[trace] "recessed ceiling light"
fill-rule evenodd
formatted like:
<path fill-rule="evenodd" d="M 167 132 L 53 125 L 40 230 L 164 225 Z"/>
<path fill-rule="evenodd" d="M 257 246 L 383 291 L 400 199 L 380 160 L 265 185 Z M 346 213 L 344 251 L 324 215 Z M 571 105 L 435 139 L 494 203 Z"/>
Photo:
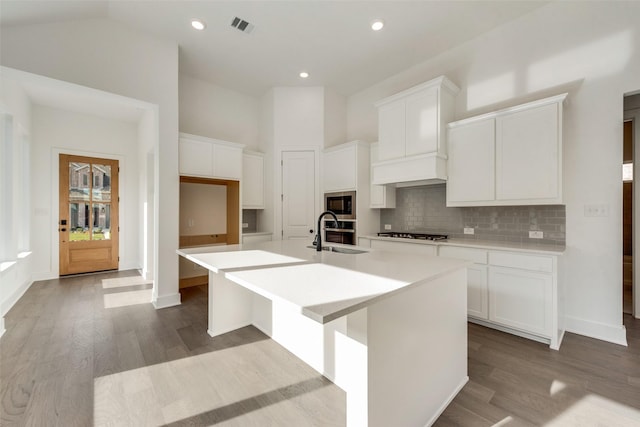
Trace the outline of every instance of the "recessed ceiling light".
<path fill-rule="evenodd" d="M 197 30 L 203 30 L 206 28 L 206 24 L 202 21 L 197 19 L 193 19 L 191 22 L 192 27 Z"/>
<path fill-rule="evenodd" d="M 299 75 L 301 78 L 305 79 L 309 77 L 309 73 L 304 71 L 302 72 L 300 72 Z"/>
<path fill-rule="evenodd" d="M 381 20 L 376 20 L 372 22 L 371 26 L 372 30 L 377 31 L 381 30 L 384 26 L 384 22 Z"/>

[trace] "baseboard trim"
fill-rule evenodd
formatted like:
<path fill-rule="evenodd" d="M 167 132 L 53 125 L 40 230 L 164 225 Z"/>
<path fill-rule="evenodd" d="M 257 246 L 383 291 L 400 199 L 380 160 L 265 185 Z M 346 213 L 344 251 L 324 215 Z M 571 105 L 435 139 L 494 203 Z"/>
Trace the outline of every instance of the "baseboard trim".
<path fill-rule="evenodd" d="M 465 376 L 461 382 L 454 390 L 447 400 L 439 409 L 437 413 L 425 424 L 425 427 L 428 427 L 435 423 L 436 420 L 440 417 L 447 407 L 454 399 L 463 388 L 469 380 L 469 376 Z"/>
<path fill-rule="evenodd" d="M 57 274 L 49 271 L 50 272 L 46 272 L 32 273 L 32 278 L 34 282 L 39 281 L 52 280 L 60 278 Z"/>
<path fill-rule="evenodd" d="M 624 325 L 619 325 L 619 326 L 601 323 L 569 316 L 565 316 L 565 331 L 605 341 L 624 346 L 627 346 L 626 333 L 626 329 Z"/>
<path fill-rule="evenodd" d="M 11 296 L 5 300 L 0 308 L 0 313 L 3 317 L 15 304 L 25 293 L 31 286 L 35 282 L 31 279 L 28 279 L 23 283 L 15 290 Z"/>
<path fill-rule="evenodd" d="M 153 306 L 157 309 L 160 309 L 175 306 L 181 304 L 181 298 L 179 292 L 174 294 L 160 296 L 156 297 L 152 302 Z"/>

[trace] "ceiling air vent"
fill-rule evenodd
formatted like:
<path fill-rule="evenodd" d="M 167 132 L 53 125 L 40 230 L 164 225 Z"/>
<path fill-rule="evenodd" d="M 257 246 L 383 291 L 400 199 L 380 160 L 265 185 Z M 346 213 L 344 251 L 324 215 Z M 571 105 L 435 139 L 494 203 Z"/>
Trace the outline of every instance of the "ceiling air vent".
<path fill-rule="evenodd" d="M 254 29 L 254 25 L 238 17 L 234 17 L 233 22 L 232 20 L 231 26 L 243 32 L 248 34 L 249 33 Z"/>

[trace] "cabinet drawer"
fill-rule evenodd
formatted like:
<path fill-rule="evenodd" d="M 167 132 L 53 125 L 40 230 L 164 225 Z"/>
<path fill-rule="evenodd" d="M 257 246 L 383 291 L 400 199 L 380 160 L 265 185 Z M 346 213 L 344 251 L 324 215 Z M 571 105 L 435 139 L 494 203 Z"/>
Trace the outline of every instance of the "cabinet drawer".
<path fill-rule="evenodd" d="M 521 269 L 535 271 L 546 272 L 550 273 L 553 272 L 553 261 L 552 257 L 542 256 L 504 252 L 489 252 L 489 261 L 490 265 Z"/>
<path fill-rule="evenodd" d="M 408 253 L 414 254 L 425 255 L 436 255 L 436 245 L 406 243 L 389 241 L 371 240 L 371 248 L 374 249 L 392 251 Z"/>
<path fill-rule="evenodd" d="M 487 264 L 487 250 L 468 248 L 448 246 L 441 246 L 439 249 L 439 255 L 444 257 L 448 257 L 458 259 L 471 261 L 477 264 Z"/>

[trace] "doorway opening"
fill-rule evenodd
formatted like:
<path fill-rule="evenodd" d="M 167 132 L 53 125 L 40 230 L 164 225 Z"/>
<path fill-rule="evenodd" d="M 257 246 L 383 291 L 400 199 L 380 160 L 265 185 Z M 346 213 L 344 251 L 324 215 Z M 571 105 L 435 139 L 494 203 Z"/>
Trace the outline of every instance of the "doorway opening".
<path fill-rule="evenodd" d="M 119 210 L 118 179 L 119 171 L 118 160 L 60 154 L 59 159 L 59 272 L 60 276 L 119 269 Z"/>
<path fill-rule="evenodd" d="M 238 181 L 180 176 L 180 207 L 179 228 L 180 232 L 179 243 L 179 248 L 186 248 L 198 246 L 225 245 L 236 244 L 240 243 L 240 197 Z M 179 287 L 183 288 L 208 284 L 208 271 L 183 257 L 179 257 Z"/>
<path fill-rule="evenodd" d="M 635 256 L 640 239 L 637 235 L 638 229 L 635 225 L 640 224 L 640 210 L 638 204 L 640 200 L 640 186 L 632 184 L 635 179 L 634 163 L 640 160 L 640 138 L 639 134 L 640 118 L 640 91 L 633 94 L 625 96 L 624 101 L 623 148 L 623 284 L 623 313 L 640 318 L 640 293 L 638 289 L 640 281 L 640 257 Z"/>

